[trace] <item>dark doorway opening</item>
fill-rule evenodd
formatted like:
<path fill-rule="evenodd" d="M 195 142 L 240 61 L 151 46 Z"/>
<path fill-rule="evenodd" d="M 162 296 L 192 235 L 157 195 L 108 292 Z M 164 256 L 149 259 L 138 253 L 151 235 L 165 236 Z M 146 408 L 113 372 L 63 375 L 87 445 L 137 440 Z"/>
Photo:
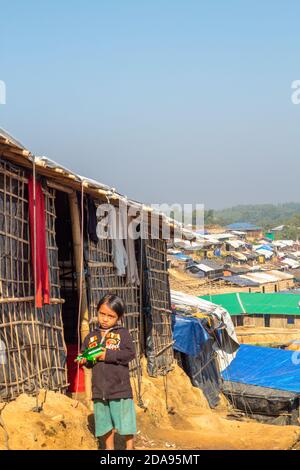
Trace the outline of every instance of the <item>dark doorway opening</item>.
<path fill-rule="evenodd" d="M 77 344 L 78 338 L 78 298 L 76 284 L 76 272 L 74 259 L 73 244 L 71 220 L 68 195 L 57 190 L 56 197 L 56 239 L 58 250 L 58 255 L 60 275 L 61 296 L 65 301 L 62 307 L 62 313 L 64 328 L 64 334 L 67 345 L 72 344 Z"/>
<path fill-rule="evenodd" d="M 67 345 L 73 344 L 77 344 L 78 338 L 78 300 L 76 284 L 76 273 L 73 250 L 73 243 L 71 221 L 68 194 L 57 190 L 56 195 L 56 241 L 58 249 L 59 271 L 61 291 L 61 296 L 65 301 L 62 307 L 62 315 L 64 327 L 64 334 Z"/>
<path fill-rule="evenodd" d="M 65 300 L 62 306 L 62 317 L 64 329 L 64 336 L 67 348 L 67 366 L 68 372 L 69 392 L 83 391 L 83 373 L 75 363 L 75 359 L 78 353 L 78 297 L 76 281 L 76 272 L 73 245 L 72 227 L 71 220 L 70 207 L 68 194 L 57 190 L 56 195 L 56 241 L 58 249 L 58 254 L 59 274 L 61 290 L 61 298 Z"/>

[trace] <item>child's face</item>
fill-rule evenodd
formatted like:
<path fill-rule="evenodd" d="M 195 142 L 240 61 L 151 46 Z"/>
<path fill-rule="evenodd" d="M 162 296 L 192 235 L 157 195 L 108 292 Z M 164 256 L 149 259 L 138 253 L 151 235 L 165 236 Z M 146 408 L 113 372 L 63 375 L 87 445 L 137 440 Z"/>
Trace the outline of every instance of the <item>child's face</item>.
<path fill-rule="evenodd" d="M 100 308 L 98 312 L 98 320 L 101 328 L 106 329 L 107 329 L 111 328 L 115 326 L 118 320 L 118 316 L 114 310 L 110 309 L 108 305 L 107 304 L 103 304 Z"/>

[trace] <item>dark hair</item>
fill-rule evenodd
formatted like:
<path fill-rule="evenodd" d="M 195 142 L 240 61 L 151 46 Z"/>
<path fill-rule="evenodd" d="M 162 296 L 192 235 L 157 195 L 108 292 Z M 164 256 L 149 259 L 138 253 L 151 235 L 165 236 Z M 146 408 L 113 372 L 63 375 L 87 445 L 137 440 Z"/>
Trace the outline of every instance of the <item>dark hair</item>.
<path fill-rule="evenodd" d="M 116 295 L 110 294 L 108 294 L 101 298 L 101 299 L 98 303 L 97 307 L 97 311 L 98 313 L 100 309 L 103 304 L 105 304 L 112 310 L 117 314 L 118 318 L 120 318 L 124 315 L 125 311 L 125 305 L 122 299 Z"/>

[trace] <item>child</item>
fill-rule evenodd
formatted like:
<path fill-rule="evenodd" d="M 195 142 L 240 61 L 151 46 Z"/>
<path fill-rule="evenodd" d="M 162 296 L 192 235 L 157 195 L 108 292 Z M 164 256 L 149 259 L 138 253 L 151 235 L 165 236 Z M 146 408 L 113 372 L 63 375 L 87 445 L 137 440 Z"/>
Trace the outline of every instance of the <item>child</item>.
<path fill-rule="evenodd" d="M 94 408 L 96 437 L 104 436 L 105 448 L 109 450 L 114 450 L 114 435 L 115 431 L 125 436 L 127 450 L 134 450 L 134 434 L 136 434 L 136 418 L 128 364 L 135 356 L 134 346 L 129 331 L 118 324 L 125 311 L 125 306 L 121 298 L 115 295 L 106 295 L 100 301 L 97 307 L 99 327 L 89 334 L 85 339 L 82 346 L 82 351 L 89 347 L 93 347 L 100 343 L 104 346 L 104 351 L 96 357 L 98 361 L 94 364 L 83 359 L 80 363 L 92 368 L 92 398 L 94 402 Z"/>

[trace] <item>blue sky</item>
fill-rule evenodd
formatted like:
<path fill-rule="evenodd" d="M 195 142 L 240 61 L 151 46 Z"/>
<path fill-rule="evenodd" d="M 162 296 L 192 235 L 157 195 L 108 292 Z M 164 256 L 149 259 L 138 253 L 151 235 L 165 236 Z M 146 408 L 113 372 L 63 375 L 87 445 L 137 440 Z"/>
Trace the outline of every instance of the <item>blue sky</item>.
<path fill-rule="evenodd" d="M 46 155 L 74 170 L 116 187 L 130 197 L 150 203 L 169 202 L 204 203 L 206 207 L 217 208 L 244 203 L 300 201 L 299 183 L 300 157 L 300 107 L 291 103 L 291 82 L 300 78 L 299 45 L 300 1 L 188 0 L 96 0 L 8 1 L 0 0 L 0 79 L 5 81 L 7 89 L 7 104 L 0 106 L 0 124 L 36 153 Z"/>

